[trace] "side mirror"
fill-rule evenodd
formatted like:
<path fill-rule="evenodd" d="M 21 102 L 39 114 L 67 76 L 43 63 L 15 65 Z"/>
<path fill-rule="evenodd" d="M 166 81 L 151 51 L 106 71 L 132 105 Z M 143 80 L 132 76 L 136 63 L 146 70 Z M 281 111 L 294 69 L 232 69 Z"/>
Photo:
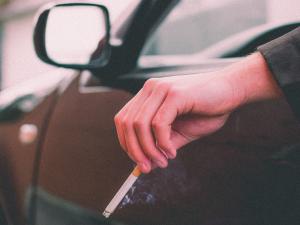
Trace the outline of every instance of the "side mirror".
<path fill-rule="evenodd" d="M 108 63 L 110 55 L 110 47 L 109 43 L 110 31 L 109 13 L 106 7 L 101 5 L 90 3 L 63 3 L 59 4 L 51 5 L 43 9 L 43 10 L 39 16 L 34 31 L 34 44 L 35 50 L 39 58 L 45 62 L 54 65 L 67 68 L 82 69 L 94 69 L 103 67 Z"/>

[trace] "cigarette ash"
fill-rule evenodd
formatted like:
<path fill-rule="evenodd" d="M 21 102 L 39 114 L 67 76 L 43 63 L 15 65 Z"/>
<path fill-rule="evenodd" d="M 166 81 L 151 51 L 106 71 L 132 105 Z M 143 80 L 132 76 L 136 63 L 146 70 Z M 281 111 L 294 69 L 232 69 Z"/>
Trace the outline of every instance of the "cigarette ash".
<path fill-rule="evenodd" d="M 156 169 L 149 174 L 140 176 L 135 184 L 131 188 L 123 199 L 118 208 L 121 209 L 127 207 L 131 205 L 155 205 L 157 202 L 171 204 L 177 204 L 177 201 L 180 201 L 180 196 L 183 196 L 188 193 L 195 188 L 199 188 L 199 184 L 197 184 L 193 181 L 187 179 L 187 174 L 182 162 L 177 159 L 170 161 L 168 168 L 164 169 Z"/>

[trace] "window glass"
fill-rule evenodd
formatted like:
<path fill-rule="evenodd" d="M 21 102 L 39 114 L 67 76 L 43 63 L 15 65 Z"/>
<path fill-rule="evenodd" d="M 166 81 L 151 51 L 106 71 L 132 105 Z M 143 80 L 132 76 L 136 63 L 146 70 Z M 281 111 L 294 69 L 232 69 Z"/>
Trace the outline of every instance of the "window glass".
<path fill-rule="evenodd" d="M 144 51 L 144 54 L 151 55 L 160 55 L 189 54 L 199 52 L 204 49 L 233 35 L 251 28 L 257 26 L 267 23 L 300 18 L 300 0 L 287 0 L 283 1 L 273 0 L 181 0 L 180 2 L 163 23 L 157 32 L 149 41 Z"/>

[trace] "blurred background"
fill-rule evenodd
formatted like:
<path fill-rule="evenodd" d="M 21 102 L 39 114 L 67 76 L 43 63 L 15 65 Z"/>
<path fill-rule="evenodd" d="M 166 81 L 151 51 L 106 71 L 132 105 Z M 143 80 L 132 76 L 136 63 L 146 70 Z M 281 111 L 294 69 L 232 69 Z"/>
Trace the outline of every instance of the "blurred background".
<path fill-rule="evenodd" d="M 171 13 L 151 39 L 144 50 L 143 55 L 171 55 L 196 53 L 228 37 L 253 27 L 268 23 L 283 21 L 300 21 L 300 0 L 187 0 L 182 0 L 179 4 Z M 54 68 L 41 62 L 35 55 L 33 48 L 32 36 L 35 16 L 37 11 L 42 5 L 52 1 L 46 0 L 0 0 L 0 85 L 1 89 L 8 87 L 25 80 L 48 72 Z M 110 14 L 112 24 L 127 9 L 128 5 L 139 0 L 100 0 L 95 2 L 103 3 L 108 7 Z"/>

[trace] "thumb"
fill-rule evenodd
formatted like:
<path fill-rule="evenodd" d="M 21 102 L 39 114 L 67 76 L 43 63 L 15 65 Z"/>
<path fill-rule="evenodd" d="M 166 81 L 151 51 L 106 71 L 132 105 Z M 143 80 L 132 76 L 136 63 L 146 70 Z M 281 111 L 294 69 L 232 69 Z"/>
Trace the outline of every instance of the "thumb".
<path fill-rule="evenodd" d="M 191 114 L 186 114 L 177 119 L 172 125 L 171 134 L 171 141 L 174 148 L 178 149 L 187 144 L 195 140 L 206 136 L 215 132 L 221 128 L 224 124 L 228 117 L 228 114 L 223 115 L 219 116 L 207 116 Z"/>

